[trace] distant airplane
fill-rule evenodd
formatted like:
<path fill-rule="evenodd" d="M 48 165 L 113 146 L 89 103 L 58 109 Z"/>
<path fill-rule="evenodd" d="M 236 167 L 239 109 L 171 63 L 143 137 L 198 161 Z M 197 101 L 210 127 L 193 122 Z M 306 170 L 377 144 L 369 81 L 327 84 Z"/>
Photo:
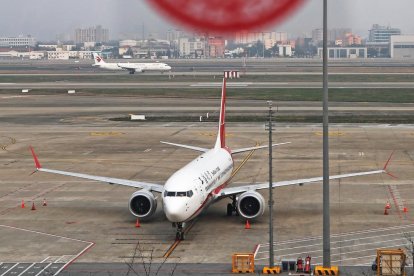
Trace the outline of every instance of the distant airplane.
<path fill-rule="evenodd" d="M 161 141 L 162 143 L 201 152 L 203 153 L 170 176 L 165 184 L 140 182 L 132 180 L 113 178 L 76 173 L 43 168 L 34 152 L 33 147 L 31 149 L 37 171 L 64 175 L 133 187 L 142 189 L 133 193 L 129 200 L 129 211 L 138 218 L 147 218 L 153 215 L 157 207 L 157 200 L 153 193 L 160 193 L 163 204 L 163 209 L 166 216 L 176 229 L 176 240 L 184 240 L 184 224 L 196 217 L 211 204 L 221 199 L 228 197 L 232 199 L 232 203 L 227 204 L 227 215 L 237 214 L 246 219 L 255 219 L 264 213 L 266 203 L 264 197 L 256 191 L 268 188 L 268 183 L 253 184 L 244 186 L 228 187 L 234 167 L 233 155 L 259 149 L 268 148 L 268 145 L 244 148 L 233 150 L 226 146 L 225 137 L 226 80 L 223 79 L 220 114 L 218 132 L 214 148 L 210 149 Z M 322 176 L 312 178 L 274 182 L 272 187 L 278 187 L 292 185 L 300 185 L 322 181 Z M 330 176 L 330 179 L 337 179 L 358 176 L 386 173 L 386 169 L 391 156 L 382 170 L 377 170 L 345 174 Z M 271 145 L 278 146 L 291 143 L 285 142 Z"/>
<path fill-rule="evenodd" d="M 108 70 L 125 70 L 129 71 L 130 74 L 134 74 L 136 72 L 140 73 L 143 72 L 149 71 L 162 72 L 171 71 L 172 68 L 168 65 L 164 63 L 155 62 L 153 63 L 106 63 L 100 55 L 96 53 L 93 53 L 94 58 L 95 62 L 92 66 Z"/>

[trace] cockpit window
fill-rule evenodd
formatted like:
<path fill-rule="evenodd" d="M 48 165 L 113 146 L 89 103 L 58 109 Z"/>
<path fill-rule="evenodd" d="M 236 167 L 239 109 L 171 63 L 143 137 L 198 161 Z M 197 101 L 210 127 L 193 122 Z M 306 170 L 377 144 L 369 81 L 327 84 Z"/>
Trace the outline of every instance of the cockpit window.
<path fill-rule="evenodd" d="M 176 192 L 168 191 L 164 191 L 164 197 L 192 197 L 193 193 L 193 192 L 191 189 L 190 191 L 182 192 Z"/>

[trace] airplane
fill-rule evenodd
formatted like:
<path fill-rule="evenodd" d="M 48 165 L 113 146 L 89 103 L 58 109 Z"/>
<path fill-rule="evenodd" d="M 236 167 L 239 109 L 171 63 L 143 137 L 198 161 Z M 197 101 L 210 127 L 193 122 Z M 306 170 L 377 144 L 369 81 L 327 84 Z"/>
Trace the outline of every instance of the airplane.
<path fill-rule="evenodd" d="M 153 193 L 160 193 L 164 212 L 167 218 L 176 228 L 176 240 L 184 240 L 184 227 L 185 223 L 195 218 L 210 205 L 224 198 L 229 198 L 233 201 L 227 205 L 227 215 L 230 216 L 234 213 L 244 218 L 252 220 L 264 214 L 266 202 L 264 198 L 257 190 L 268 189 L 269 183 L 264 183 L 242 186 L 228 187 L 234 167 L 233 155 L 249 151 L 268 148 L 268 145 L 243 148 L 232 150 L 226 145 L 225 135 L 226 91 L 226 79 L 223 79 L 218 130 L 215 146 L 211 149 L 194 146 L 161 141 L 161 143 L 203 153 L 171 175 L 163 186 L 161 183 L 151 183 L 77 173 L 44 168 L 41 165 L 32 147 L 30 147 L 37 171 L 69 176 L 132 187 L 141 189 L 132 194 L 129 200 L 129 209 L 130 213 L 140 219 L 150 218 L 157 209 L 157 198 Z M 323 181 L 322 176 L 313 178 L 282 181 L 272 183 L 273 188 L 291 185 L 301 185 Z M 382 170 L 376 170 L 336 175 L 330 176 L 330 179 L 338 179 L 350 177 L 387 173 L 387 167 L 392 155 L 392 153 Z M 271 147 L 285 145 L 291 142 L 275 143 Z"/>
<path fill-rule="evenodd" d="M 171 66 L 170 66 L 165 63 L 161 63 L 157 62 L 153 63 L 106 63 L 100 55 L 96 53 L 92 53 L 95 61 L 95 63 L 91 66 L 96 67 L 103 69 L 112 70 L 125 70 L 129 71 L 130 74 L 134 74 L 136 72 L 140 73 L 148 71 L 152 71 L 161 72 L 171 71 Z"/>

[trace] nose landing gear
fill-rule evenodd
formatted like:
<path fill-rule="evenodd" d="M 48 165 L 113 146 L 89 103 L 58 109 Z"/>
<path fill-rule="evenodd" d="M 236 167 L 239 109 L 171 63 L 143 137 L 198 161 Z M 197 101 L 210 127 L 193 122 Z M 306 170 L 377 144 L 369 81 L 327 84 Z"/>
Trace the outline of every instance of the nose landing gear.
<path fill-rule="evenodd" d="M 173 223 L 173 227 L 176 227 L 177 228 L 176 233 L 176 238 L 177 242 L 178 240 L 180 241 L 185 239 L 184 228 L 184 223 Z"/>

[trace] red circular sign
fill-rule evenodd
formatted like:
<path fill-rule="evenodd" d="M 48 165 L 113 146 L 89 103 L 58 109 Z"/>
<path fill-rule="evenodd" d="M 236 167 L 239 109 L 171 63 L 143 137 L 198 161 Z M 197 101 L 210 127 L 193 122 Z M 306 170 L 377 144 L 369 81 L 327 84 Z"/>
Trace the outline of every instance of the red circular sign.
<path fill-rule="evenodd" d="M 146 0 L 157 8 L 163 13 L 179 23 L 197 30 L 216 33 L 229 33 L 239 31 L 256 29 L 281 20 L 285 17 L 292 11 L 299 7 L 305 0 Z"/>

